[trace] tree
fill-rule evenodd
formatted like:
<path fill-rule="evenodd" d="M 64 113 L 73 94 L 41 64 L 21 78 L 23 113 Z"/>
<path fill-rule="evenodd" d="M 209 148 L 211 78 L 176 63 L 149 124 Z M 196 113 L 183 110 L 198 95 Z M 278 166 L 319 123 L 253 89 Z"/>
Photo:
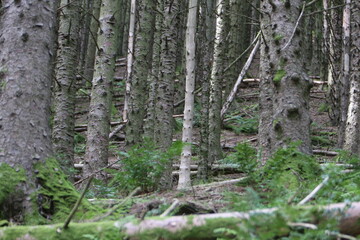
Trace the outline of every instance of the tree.
<path fill-rule="evenodd" d="M 259 131 L 260 142 L 263 152 L 266 156 L 274 150 L 283 146 L 287 146 L 289 142 L 296 141 L 302 141 L 299 150 L 307 154 L 311 154 L 310 127 L 310 118 L 308 109 L 309 95 L 309 91 L 311 87 L 311 83 L 309 78 L 306 74 L 304 63 L 301 52 L 303 47 L 302 37 L 304 33 L 301 28 L 302 20 L 302 16 L 305 10 L 306 3 L 299 0 L 291 1 L 274 1 L 269 0 L 261 2 L 261 29 L 263 33 L 263 39 L 261 49 L 261 55 L 260 72 L 262 79 L 260 98 L 261 98 L 261 117 Z"/>
<path fill-rule="evenodd" d="M 137 2 L 138 14 L 136 29 L 134 48 L 134 61 L 132 65 L 132 72 L 130 76 L 131 89 L 129 98 L 128 99 L 129 103 L 128 116 L 128 122 L 126 128 L 126 137 L 127 145 L 130 146 L 141 143 L 143 136 L 144 119 L 146 114 L 146 104 L 148 96 L 147 94 L 148 84 L 147 80 L 149 72 L 151 69 L 151 63 L 155 16 L 154 12 L 155 6 L 155 2 L 152 0 L 142 0 Z"/>
<path fill-rule="evenodd" d="M 216 29 L 214 47 L 214 57 L 211 71 L 210 90 L 210 97 L 209 120 L 209 150 L 208 154 L 209 158 L 209 163 L 212 164 L 222 156 L 222 151 L 220 143 L 221 131 L 221 120 L 220 113 L 222 105 L 222 84 L 224 65 L 224 60 L 226 51 L 225 46 L 226 30 L 224 21 L 226 12 L 225 12 L 228 2 L 227 0 L 218 0 L 216 4 L 217 8 L 216 9 L 217 16 L 216 21 Z"/>
<path fill-rule="evenodd" d="M 119 9 L 119 4 L 118 0 L 103 0 L 100 12 L 100 24 L 98 36 L 98 49 L 95 61 L 95 70 L 92 83 L 91 100 L 89 110 L 87 136 L 86 151 L 84 169 L 83 168 L 84 175 L 89 175 L 99 169 L 106 166 L 108 162 L 108 153 L 110 124 L 111 86 L 114 75 L 115 61 L 115 57 L 117 46 L 117 29 Z M 106 177 L 102 171 L 96 177 L 99 179 L 105 179 Z"/>
<path fill-rule="evenodd" d="M 360 118 L 360 65 L 359 67 L 360 59 L 360 39 L 355 37 L 351 38 L 350 65 L 350 95 L 347 118 L 345 131 L 344 148 L 345 149 L 355 154 L 360 154 L 359 143 L 360 145 L 360 134 L 359 130 Z M 360 14 L 359 16 L 360 8 L 360 3 L 357 1 L 353 1 L 351 4 L 351 36 L 358 36 L 360 33 Z"/>
<path fill-rule="evenodd" d="M 36 191 L 42 184 L 36 180 L 35 163 L 43 163 L 52 156 L 51 133 L 49 122 L 50 116 L 50 108 L 52 73 L 52 63 L 55 52 L 56 1 L 47 0 L 43 1 L 16 1 L 4 0 L 2 4 L 2 12 L 0 22 L 1 39 L 0 44 L 1 74 L 0 113 L 0 165 L 7 164 L 16 172 L 24 168 L 26 175 L 26 180 L 20 183 L 7 201 L 0 206 L 8 206 L 7 217 L 19 221 L 23 221 L 25 215 L 37 210 L 33 204 L 37 197 Z"/>
<path fill-rule="evenodd" d="M 197 0 L 189 0 L 189 6 L 186 33 L 186 85 L 185 96 L 184 117 L 182 139 L 183 143 L 185 143 L 181 155 L 180 171 L 179 176 L 178 189 L 188 189 L 191 187 L 190 170 L 191 158 L 192 154 L 191 150 L 192 146 L 193 124 L 194 110 L 194 103 L 195 81 L 195 65 L 196 61 L 195 56 L 196 47 L 195 38 L 197 22 L 197 14 L 198 4 Z"/>
<path fill-rule="evenodd" d="M 53 135 L 52 135 L 54 151 L 58 158 L 60 160 L 65 171 L 72 167 L 74 163 L 74 133 L 75 111 L 76 76 L 77 70 L 76 65 L 77 67 L 79 61 L 78 56 L 79 30 L 80 24 L 79 1 L 70 4 L 65 0 L 61 1 L 62 10 L 60 14 L 58 37 L 58 47 L 56 63 L 56 80 L 54 88 L 54 118 Z"/>
<path fill-rule="evenodd" d="M 174 87 L 176 64 L 177 35 L 178 21 L 178 11 L 179 9 L 178 0 L 163 0 L 163 8 L 162 12 L 163 18 L 163 23 L 161 31 L 160 54 L 160 63 L 155 110 L 155 116 L 154 139 L 159 148 L 165 151 L 171 145 L 173 136 L 173 116 L 174 106 L 173 108 L 174 100 Z M 172 161 L 169 161 L 162 179 L 160 189 L 169 189 L 172 184 Z"/>

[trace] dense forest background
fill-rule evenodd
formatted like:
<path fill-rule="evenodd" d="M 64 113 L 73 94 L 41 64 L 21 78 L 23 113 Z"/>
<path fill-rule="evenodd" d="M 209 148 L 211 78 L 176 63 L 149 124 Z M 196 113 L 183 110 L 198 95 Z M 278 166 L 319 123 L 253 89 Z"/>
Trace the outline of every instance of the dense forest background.
<path fill-rule="evenodd" d="M 360 116 L 360 2 L 352 0 L 188 0 L 2 0 L 0 16 L 0 218 L 0 238 L 9 239 L 174 239 L 355 239 L 360 232 L 359 124 Z M 49 227 L 26 227 L 26 225 L 59 224 Z"/>

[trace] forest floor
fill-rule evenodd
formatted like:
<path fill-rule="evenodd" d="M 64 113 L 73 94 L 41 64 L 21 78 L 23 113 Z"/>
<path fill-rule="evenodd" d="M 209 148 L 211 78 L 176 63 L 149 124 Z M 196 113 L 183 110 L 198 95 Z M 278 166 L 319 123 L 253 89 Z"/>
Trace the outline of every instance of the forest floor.
<path fill-rule="evenodd" d="M 129 211 L 132 214 L 139 216 L 144 212 L 163 207 L 167 207 L 176 199 L 183 203 L 186 202 L 189 209 L 190 203 L 195 203 L 195 207 L 189 210 L 189 214 L 198 212 L 202 209 L 207 212 L 221 212 L 226 211 L 229 203 L 228 197 L 229 193 L 241 194 L 246 189 L 230 182 L 231 183 L 211 186 L 205 184 L 196 186 L 190 192 L 180 192 L 175 190 L 163 192 L 156 192 L 139 195 L 133 198 L 133 204 Z M 236 145 L 240 143 L 247 143 L 254 147 L 257 147 L 257 127 L 259 116 L 259 107 L 258 103 L 259 85 L 257 80 L 252 79 L 242 83 L 234 103 L 229 110 L 229 114 L 225 117 L 222 134 L 221 141 L 225 157 L 233 152 Z M 312 120 L 311 128 L 313 148 L 319 150 L 334 151 L 337 137 L 337 128 L 331 125 L 327 110 L 326 97 L 326 84 L 319 83 L 314 85 L 311 91 L 310 111 Z M 77 115 L 76 126 L 82 126 L 86 125 L 86 118 L 89 98 L 85 89 L 82 95 L 78 98 L 79 102 L 77 109 Z M 117 160 L 117 154 L 118 150 L 124 151 L 124 132 L 119 132 L 111 143 L 109 164 Z M 244 177 L 245 173 L 228 173 L 219 171 L 210 178 L 209 182 L 219 182 L 228 180 L 237 179 Z M 121 121 L 122 100 L 123 96 L 118 94 L 114 96 L 115 102 L 113 111 L 113 122 Z M 77 154 L 76 161 L 81 163 L 85 149 L 83 143 L 76 146 L 76 150 Z M 123 88 L 123 71 L 120 71 L 116 77 L 115 88 Z M 193 143 L 199 143 L 199 133 L 197 128 L 195 128 Z M 86 129 L 80 127 L 77 135 L 84 139 Z M 316 156 L 320 162 L 327 161 L 330 157 L 322 156 Z M 175 140 L 181 140 L 181 129 L 175 133 Z M 177 118 L 175 122 L 181 126 L 181 118 Z M 118 62 L 118 67 L 122 68 L 125 64 L 122 62 Z M 174 177 L 174 186 L 176 186 L 177 177 Z M 185 209 L 181 214 L 187 213 Z M 196 154 L 194 158 L 196 162 Z"/>

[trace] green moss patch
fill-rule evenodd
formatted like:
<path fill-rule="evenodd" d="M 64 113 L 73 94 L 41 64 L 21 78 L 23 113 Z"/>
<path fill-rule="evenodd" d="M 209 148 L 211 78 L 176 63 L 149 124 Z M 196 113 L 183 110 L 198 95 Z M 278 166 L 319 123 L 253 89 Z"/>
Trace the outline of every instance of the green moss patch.
<path fill-rule="evenodd" d="M 37 172 L 36 178 L 41 187 L 37 192 L 37 202 L 39 211 L 42 216 L 52 220 L 52 222 L 62 222 L 70 212 L 80 195 L 73 186 L 67 179 L 66 175 L 62 171 L 56 159 L 50 158 L 44 163 L 40 163 L 36 164 L 35 168 Z M 99 213 L 100 210 L 84 199 L 81 204 L 74 218 L 75 220 L 91 218 Z"/>
<path fill-rule="evenodd" d="M 280 82 L 286 74 L 286 71 L 283 69 L 279 69 L 275 74 L 273 80 L 274 83 L 276 84 L 280 83 Z"/>
<path fill-rule="evenodd" d="M 10 193 L 14 192 L 17 185 L 21 182 L 26 180 L 25 172 L 24 169 L 15 167 L 15 168 L 10 167 L 8 164 L 2 163 L 0 165 L 0 206 L 4 200 L 8 197 Z"/>

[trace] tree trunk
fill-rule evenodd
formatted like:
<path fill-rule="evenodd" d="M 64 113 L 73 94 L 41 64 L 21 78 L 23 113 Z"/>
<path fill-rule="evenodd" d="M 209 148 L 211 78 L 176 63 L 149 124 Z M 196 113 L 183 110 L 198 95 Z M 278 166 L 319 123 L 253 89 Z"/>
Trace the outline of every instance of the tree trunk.
<path fill-rule="evenodd" d="M 340 90 L 341 98 L 341 104 L 340 102 L 341 111 L 339 127 L 338 133 L 338 147 L 341 148 L 343 147 L 345 139 L 345 134 L 347 118 L 348 108 L 349 102 L 350 80 L 350 57 L 351 35 L 350 26 L 351 12 L 351 8 L 352 0 L 346 0 L 345 3 L 346 4 L 343 11 L 343 52 L 342 67 L 341 86 Z"/>
<path fill-rule="evenodd" d="M 189 8 L 188 13 L 186 33 L 186 83 L 185 96 L 184 117 L 182 137 L 182 141 L 185 145 L 183 147 L 181 155 L 180 171 L 179 175 L 178 190 L 185 189 L 190 189 L 191 185 L 190 172 L 190 168 L 192 152 L 191 153 L 192 144 L 193 128 L 194 106 L 195 77 L 195 64 L 196 66 L 195 55 L 196 47 L 195 38 L 197 22 L 197 18 L 198 0 L 190 0 L 188 8 Z"/>
<path fill-rule="evenodd" d="M 27 179 L 19 185 L 16 192 L 12 193 L 10 199 L 7 199 L 7 204 L 3 202 L 2 207 L 8 204 L 11 208 L 8 213 L 8 218 L 17 221 L 23 221 L 25 215 L 37 210 L 33 205 L 37 197 L 35 193 L 40 183 L 36 181 L 35 168 L 35 163 L 43 163 L 52 155 L 51 132 L 49 123 L 50 115 L 51 84 L 52 80 L 55 41 L 56 13 L 57 5 L 55 1 L 34 1 L 26 0 L 20 1 L 2 0 L 2 13 L 0 19 L 0 56 L 1 66 L 0 85 L 1 89 L 0 96 L 0 163 L 7 164 L 19 173 L 20 169 L 25 169 Z"/>
<path fill-rule="evenodd" d="M 151 69 L 151 62 L 152 48 L 155 18 L 155 4 L 154 0 L 142 0 L 137 2 L 138 21 L 136 25 L 136 37 L 134 49 L 134 61 L 132 65 L 132 73 L 130 77 L 131 87 L 130 95 L 128 99 L 129 103 L 128 120 L 126 128 L 126 142 L 128 146 L 130 146 L 141 143 L 143 138 L 143 128 L 146 111 L 146 103 L 148 99 L 147 90 L 147 79 L 149 72 Z"/>
<path fill-rule="evenodd" d="M 222 151 L 220 143 L 221 131 L 221 120 L 220 113 L 222 105 L 222 84 L 224 65 L 225 46 L 225 42 L 226 32 L 224 18 L 225 20 L 225 11 L 228 1 L 226 0 L 218 0 L 217 2 L 216 17 L 216 28 L 214 48 L 214 56 L 212 68 L 211 72 L 210 89 L 210 97 L 209 120 L 209 163 L 212 164 L 217 160 L 221 159 L 222 155 Z"/>
<path fill-rule="evenodd" d="M 56 80 L 54 90 L 55 94 L 54 101 L 54 118 L 53 135 L 52 135 L 54 151 L 63 168 L 64 172 L 68 175 L 72 175 L 70 170 L 74 163 L 74 134 L 75 112 L 76 77 L 78 62 L 78 52 L 80 19 L 79 6 L 80 2 L 77 1 L 69 5 L 67 0 L 62 0 L 61 3 L 62 10 L 60 13 L 58 36 L 58 46 L 56 64 Z"/>
<path fill-rule="evenodd" d="M 341 48 L 342 44 L 341 40 L 342 32 L 342 26 L 341 28 L 342 20 L 342 8 L 331 9 L 328 21 L 330 25 L 330 33 L 328 46 L 329 48 L 329 61 L 328 80 L 327 78 L 328 84 L 327 100 L 330 107 L 329 112 L 329 116 L 333 125 L 338 125 L 340 120 L 341 111 L 340 106 L 341 99 L 340 98 L 340 90 L 341 62 L 341 58 L 342 52 Z M 330 0 L 330 7 L 338 6 L 342 4 L 343 0 Z"/>
<path fill-rule="evenodd" d="M 285 146 L 294 141 L 300 141 L 299 150 L 307 154 L 311 154 L 310 128 L 309 103 L 309 95 L 311 84 L 309 77 L 306 75 L 306 71 L 302 57 L 303 41 L 302 43 L 301 16 L 305 8 L 304 4 L 301 0 L 283 2 L 267 0 L 261 3 L 261 9 L 263 12 L 261 22 L 262 30 L 264 37 L 261 59 L 261 74 L 263 83 L 261 90 L 262 104 L 262 108 L 272 106 L 272 110 L 266 110 L 271 122 L 261 117 L 263 121 L 260 130 L 260 143 L 264 144 L 263 148 L 267 148 L 263 152 L 268 153 Z M 263 129 L 266 125 L 267 130 Z"/>
<path fill-rule="evenodd" d="M 349 151 L 355 154 L 360 154 L 359 143 L 360 145 L 360 134 L 359 130 L 360 120 L 360 38 L 353 37 L 351 40 L 350 65 L 350 80 L 351 84 L 350 89 L 350 97 L 348 109 L 347 119 L 345 132 L 344 149 Z M 351 36 L 359 36 L 360 32 L 360 3 L 357 1 L 353 1 L 351 7 Z"/>
<path fill-rule="evenodd" d="M 108 152 L 110 124 L 111 86 L 114 75 L 115 61 L 115 55 L 118 43 L 117 42 L 117 36 L 119 13 L 119 4 L 118 0 L 103 0 L 100 13 L 100 24 L 98 38 L 98 43 L 99 49 L 96 56 L 94 77 L 92 82 L 91 99 L 89 110 L 87 137 L 84 172 L 85 175 L 89 175 L 99 169 L 107 166 L 108 162 Z M 101 172 L 95 177 L 99 179 L 105 179 L 106 177 L 105 173 Z"/>
<path fill-rule="evenodd" d="M 321 225 L 325 225 L 327 220 L 330 220 L 332 224 L 337 222 L 337 229 L 329 229 L 329 233 L 338 231 L 342 234 L 353 236 L 360 234 L 360 203 L 344 203 L 332 204 L 325 206 L 297 206 L 287 210 L 275 208 L 255 210 L 247 212 L 236 212 L 180 216 L 148 218 L 139 222 L 133 221 L 128 222 L 120 221 L 97 222 L 93 223 L 74 223 L 70 225 L 68 229 L 61 229 L 61 225 L 41 226 L 28 226 L 4 227 L 0 229 L 0 233 L 3 240 L 24 239 L 42 240 L 53 239 L 61 239 L 72 240 L 84 238 L 84 233 L 94 238 L 99 239 L 107 238 L 112 239 L 138 239 L 145 240 L 168 239 L 216 239 L 220 238 L 253 239 L 263 233 L 272 233 L 272 236 L 266 235 L 266 239 L 275 238 L 287 237 L 292 228 L 297 228 L 318 227 L 314 224 Z M 301 219 L 308 219 L 311 221 L 293 223 L 288 221 L 297 217 Z M 326 239 L 333 239 L 325 233 L 319 231 L 317 236 Z M 301 237 L 301 230 L 298 230 L 297 236 Z M 260 217 L 263 221 L 258 221 Z M 335 234 L 333 237 L 340 236 Z"/>
<path fill-rule="evenodd" d="M 93 0 L 92 9 L 91 21 L 90 28 L 88 31 L 90 32 L 90 38 L 88 42 L 86 58 L 85 57 L 84 71 L 84 75 L 85 81 L 87 81 L 91 82 L 93 78 L 94 72 L 94 67 L 96 51 L 98 50 L 97 40 L 99 25 L 99 21 L 101 4 L 101 0 Z"/>
<path fill-rule="evenodd" d="M 161 33 L 160 58 L 160 64 L 155 111 L 155 121 L 156 125 L 154 130 L 155 140 L 156 144 L 164 151 L 171 145 L 173 136 L 173 113 L 174 109 L 173 105 L 174 101 L 174 85 L 175 77 L 177 40 L 178 18 L 178 0 L 163 0 L 163 27 Z M 160 187 L 162 189 L 169 189 L 172 185 L 172 167 L 171 169 L 172 163 L 170 159 L 161 180 Z"/>
<path fill-rule="evenodd" d="M 216 0 L 200 0 L 201 8 L 200 6 L 199 25 L 199 34 L 197 46 L 200 46 L 197 48 L 198 54 L 197 75 L 196 77 L 198 85 L 202 87 L 201 94 L 201 107 L 200 130 L 200 141 L 199 168 L 197 176 L 198 180 L 207 180 L 209 173 L 208 149 L 209 145 L 209 100 L 210 78 L 213 47 L 214 32 L 215 26 L 215 12 L 214 12 Z"/>
<path fill-rule="evenodd" d="M 126 121 L 128 120 L 129 104 L 129 100 L 131 92 L 131 81 L 132 67 L 134 55 L 135 30 L 136 5 L 136 0 L 131 0 L 130 9 L 130 15 L 128 41 L 127 62 L 127 72 L 126 79 L 125 92 L 125 96 L 123 114 L 123 120 Z"/>

